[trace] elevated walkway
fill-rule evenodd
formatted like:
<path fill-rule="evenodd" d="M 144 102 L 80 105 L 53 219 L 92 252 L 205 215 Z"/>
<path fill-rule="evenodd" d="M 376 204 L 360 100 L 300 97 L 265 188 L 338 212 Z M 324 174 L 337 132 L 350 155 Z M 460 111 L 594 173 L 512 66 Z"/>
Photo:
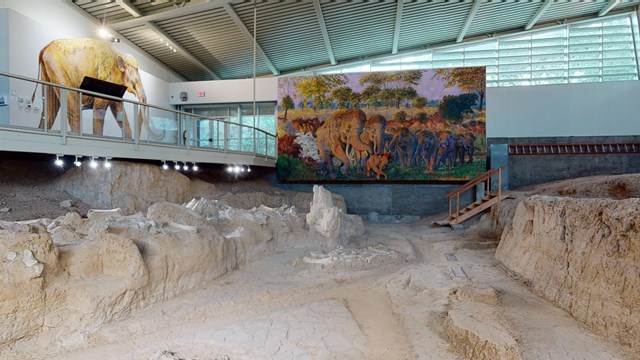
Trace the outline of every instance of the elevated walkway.
<path fill-rule="evenodd" d="M 0 72 L 0 96 L 5 95 L 0 102 L 0 151 L 28 152 L 103 158 L 141 159 L 174 162 L 230 164 L 275 167 L 277 148 L 276 136 L 262 129 L 239 122 L 238 117 L 207 117 L 79 89 L 72 88 L 7 73 Z M 37 86 L 36 96 L 32 100 L 31 95 Z"/>

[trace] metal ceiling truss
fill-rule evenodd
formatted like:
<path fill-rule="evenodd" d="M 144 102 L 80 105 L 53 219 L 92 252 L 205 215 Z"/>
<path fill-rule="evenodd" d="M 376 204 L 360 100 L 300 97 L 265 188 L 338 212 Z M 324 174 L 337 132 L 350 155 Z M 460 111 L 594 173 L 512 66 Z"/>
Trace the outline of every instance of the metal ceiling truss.
<path fill-rule="evenodd" d="M 221 78 L 217 73 L 212 70 L 193 55 L 170 36 L 156 25 L 152 23 L 148 22 L 142 23 L 149 29 L 153 32 L 160 37 L 165 38 L 168 42 L 172 43 L 175 48 L 184 56 L 201 68 L 209 74 L 216 80 L 220 80 Z M 129 0 L 116 0 L 116 3 L 119 5 L 133 16 L 137 18 L 143 17 L 143 14 L 136 7 L 131 4 Z"/>
<path fill-rule="evenodd" d="M 474 18 L 478 11 L 480 7 L 482 0 L 474 0 L 474 1 L 473 5 L 461 30 L 460 33 L 457 38 L 456 42 L 462 42 L 463 39 L 472 23 Z"/>
<path fill-rule="evenodd" d="M 401 27 L 403 7 L 404 3 L 404 0 L 398 0 L 397 2 L 395 20 L 393 39 L 392 48 L 392 54 L 398 54 L 398 49 L 399 39 Z"/>
<path fill-rule="evenodd" d="M 530 30 L 538 21 L 544 14 L 547 10 L 554 2 L 554 0 L 545 0 L 544 4 L 540 7 L 536 13 L 527 24 L 525 27 L 525 30 Z"/>
<path fill-rule="evenodd" d="M 256 49 L 258 53 L 262 58 L 265 63 L 274 75 L 280 75 L 280 71 L 276 68 L 263 50 L 254 38 L 242 21 L 230 4 L 227 3 L 222 5 L 227 12 L 238 28 L 242 33 L 251 43 L 253 45 L 255 40 L 256 45 Z"/>
<path fill-rule="evenodd" d="M 619 4 L 621 0 L 610 0 L 605 6 L 598 14 L 598 16 L 604 16 L 612 10 Z"/>
<path fill-rule="evenodd" d="M 313 3 L 317 19 L 319 24 L 330 61 L 331 65 L 336 65 L 337 63 L 330 40 L 328 32 L 324 18 L 319 0 L 313 0 Z"/>
<path fill-rule="evenodd" d="M 194 14 L 221 7 L 232 2 L 232 0 L 208 0 L 201 3 L 184 6 L 185 7 L 174 8 L 170 10 L 163 10 L 133 19 L 115 22 L 110 25 L 115 30 L 127 28 L 142 25 L 145 23 Z"/>

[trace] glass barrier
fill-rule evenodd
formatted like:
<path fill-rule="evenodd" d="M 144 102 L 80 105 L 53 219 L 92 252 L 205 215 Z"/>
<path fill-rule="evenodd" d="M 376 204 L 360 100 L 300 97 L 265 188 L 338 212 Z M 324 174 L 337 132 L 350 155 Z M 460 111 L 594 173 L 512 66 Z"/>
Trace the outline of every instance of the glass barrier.
<path fill-rule="evenodd" d="M 7 73 L 0 72 L 0 127 L 39 132 L 60 136 L 105 138 L 114 141 L 174 146 L 216 151 L 230 151 L 257 154 L 275 157 L 276 143 L 272 117 L 264 116 L 240 116 L 241 112 L 233 109 L 223 116 L 207 116 L 200 114 L 182 112 L 139 102 L 134 99 L 116 98 L 40 81 Z"/>

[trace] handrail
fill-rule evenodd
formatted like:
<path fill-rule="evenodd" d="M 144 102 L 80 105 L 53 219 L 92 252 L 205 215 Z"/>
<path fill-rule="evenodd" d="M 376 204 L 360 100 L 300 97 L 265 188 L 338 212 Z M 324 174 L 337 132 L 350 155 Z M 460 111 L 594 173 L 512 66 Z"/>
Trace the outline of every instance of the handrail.
<path fill-rule="evenodd" d="M 482 174 L 472 179 L 457 189 L 446 194 L 444 197 L 450 199 L 459 194 L 474 187 L 474 186 L 487 179 L 491 177 L 506 167 L 504 165 L 499 168 L 493 168 Z"/>
<path fill-rule="evenodd" d="M 173 109 L 166 108 L 152 104 L 144 103 L 138 101 L 120 98 L 101 93 L 81 89 L 44 81 L 32 78 L 0 71 L 0 76 L 3 76 L 20 80 L 32 82 L 37 84 L 51 86 L 84 94 L 120 102 L 124 102 L 156 109 L 192 117 L 196 117 L 200 119 L 218 121 L 227 124 L 252 129 L 265 134 L 268 136 L 276 137 L 276 135 L 259 128 L 250 125 L 246 125 L 239 123 L 232 122 L 227 120 L 223 120 L 223 117 L 219 118 L 197 115 L 190 113 Z"/>

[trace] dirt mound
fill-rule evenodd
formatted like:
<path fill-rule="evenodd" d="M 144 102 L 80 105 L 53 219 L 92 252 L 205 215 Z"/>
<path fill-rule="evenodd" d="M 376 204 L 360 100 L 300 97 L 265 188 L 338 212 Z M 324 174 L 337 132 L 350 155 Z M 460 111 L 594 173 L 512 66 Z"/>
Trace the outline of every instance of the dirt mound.
<path fill-rule="evenodd" d="M 613 200 L 609 199 L 581 199 L 544 196 L 533 196 L 518 204 L 512 224 L 506 227 L 495 257 L 512 271 L 526 279 L 534 290 L 554 302 L 593 329 L 610 339 L 630 346 L 640 352 L 640 302 L 640 269 L 640 199 Z"/>
<path fill-rule="evenodd" d="M 561 181 L 540 185 L 527 191 L 530 193 L 573 197 L 592 198 L 608 198 L 621 199 L 635 197 L 640 197 L 640 174 L 626 174 L 624 175 L 612 175 L 585 177 Z"/>

